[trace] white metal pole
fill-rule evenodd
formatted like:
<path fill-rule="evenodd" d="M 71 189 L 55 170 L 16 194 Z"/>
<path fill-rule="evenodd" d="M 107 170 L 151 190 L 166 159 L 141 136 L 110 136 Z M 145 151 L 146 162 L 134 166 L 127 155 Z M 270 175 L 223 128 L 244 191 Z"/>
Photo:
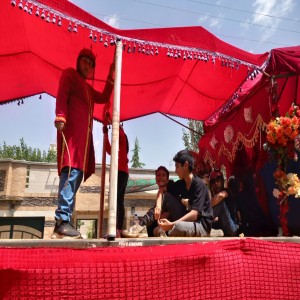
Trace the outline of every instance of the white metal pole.
<path fill-rule="evenodd" d="M 98 226 L 98 238 L 102 237 L 103 233 L 103 216 L 104 212 L 105 192 L 105 185 L 106 165 L 106 149 L 107 145 L 104 133 L 103 136 L 103 140 L 102 155 L 101 174 L 101 182 L 100 201 L 100 205 L 99 214 L 98 221 L 99 219 Z"/>
<path fill-rule="evenodd" d="M 110 171 L 109 201 L 108 222 L 108 240 L 114 240 L 116 236 L 116 227 L 117 205 L 117 191 L 118 169 L 119 136 L 120 112 L 121 79 L 122 57 L 122 41 L 118 40 L 116 43 L 115 62 L 115 69 L 114 92 L 112 122 L 111 152 Z"/>

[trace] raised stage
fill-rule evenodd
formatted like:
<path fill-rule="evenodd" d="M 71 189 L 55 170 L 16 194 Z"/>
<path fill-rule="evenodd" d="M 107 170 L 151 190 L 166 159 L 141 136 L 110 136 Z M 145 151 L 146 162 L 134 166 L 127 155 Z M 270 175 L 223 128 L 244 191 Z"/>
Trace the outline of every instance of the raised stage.
<path fill-rule="evenodd" d="M 273 237 L 271 238 L 166 238 L 120 239 L 109 241 L 104 239 L 90 240 L 0 240 L 0 299 L 7 299 L 180 299 L 279 299 L 300 299 L 300 237 Z"/>

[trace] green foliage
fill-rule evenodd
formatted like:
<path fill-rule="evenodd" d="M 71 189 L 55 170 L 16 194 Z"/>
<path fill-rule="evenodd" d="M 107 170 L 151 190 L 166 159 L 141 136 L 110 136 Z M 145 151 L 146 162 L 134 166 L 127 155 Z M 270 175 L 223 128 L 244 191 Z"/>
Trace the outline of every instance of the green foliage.
<path fill-rule="evenodd" d="M 43 157 L 45 157 L 45 161 L 48 162 L 56 162 L 57 160 L 57 151 L 51 148 L 49 148 L 47 152 L 47 154 L 44 150 L 43 153 Z"/>
<path fill-rule="evenodd" d="M 2 146 L 0 146 L 0 158 L 10 158 L 16 160 L 36 161 L 37 162 L 56 162 L 56 159 L 57 155 L 56 150 L 49 148 L 47 152 L 45 151 L 42 152 L 40 149 L 36 148 L 28 147 L 23 138 L 21 138 L 20 140 L 20 144 L 21 145 L 17 146 L 18 145 L 8 146 L 4 141 Z"/>
<path fill-rule="evenodd" d="M 189 120 L 188 125 L 188 127 L 192 130 L 187 130 L 183 129 L 183 134 L 182 139 L 184 143 L 186 149 L 191 150 L 195 152 L 197 152 L 199 151 L 198 144 L 201 137 L 204 133 L 203 128 L 203 122 L 201 121 Z"/>
<path fill-rule="evenodd" d="M 79 228 L 85 224 L 84 221 L 81 220 L 77 220 L 77 225 L 79 229 L 81 229 Z"/>
<path fill-rule="evenodd" d="M 140 161 L 139 157 L 139 153 L 141 149 L 140 150 L 139 143 L 137 138 L 136 136 L 134 147 L 133 151 L 132 149 L 133 154 L 132 158 L 130 162 L 131 162 L 131 167 L 136 168 L 141 168 L 145 166 L 145 164 L 141 162 Z"/>

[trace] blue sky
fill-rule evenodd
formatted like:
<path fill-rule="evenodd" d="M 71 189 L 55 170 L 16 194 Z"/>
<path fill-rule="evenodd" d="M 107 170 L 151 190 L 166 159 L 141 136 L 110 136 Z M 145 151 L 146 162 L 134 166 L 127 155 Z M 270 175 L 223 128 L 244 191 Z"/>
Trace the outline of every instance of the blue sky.
<path fill-rule="evenodd" d="M 262 53 L 275 48 L 300 45 L 300 5 L 298 0 L 258 0 L 254 1 L 248 0 L 239 1 L 233 0 L 205 1 L 191 0 L 109 0 L 105 1 L 85 0 L 72 0 L 71 2 L 116 28 L 125 29 L 189 26 L 202 26 L 222 40 L 244 50 L 255 53 Z M 55 99 L 44 94 L 41 100 L 37 96 L 26 100 L 23 105 L 18 106 L 16 103 L 0 106 L 0 124 L 1 128 L 0 141 L 1 146 L 4 141 L 9 145 L 19 144 L 19 139 L 23 137 L 29 146 L 47 150 L 51 143 L 55 143 L 56 133 L 53 125 L 55 105 Z M 128 136 L 132 151 L 136 136 L 141 147 L 140 156 L 141 162 L 145 163 L 147 168 L 156 168 L 160 165 L 164 165 L 168 168 L 174 170 L 172 159 L 175 153 L 184 148 L 182 140 L 182 127 L 176 123 L 159 114 L 124 122 L 124 128 Z M 101 162 L 102 150 L 102 125 L 95 121 L 94 134 L 97 162 Z M 187 120 L 177 119 L 181 123 L 186 124 Z"/>

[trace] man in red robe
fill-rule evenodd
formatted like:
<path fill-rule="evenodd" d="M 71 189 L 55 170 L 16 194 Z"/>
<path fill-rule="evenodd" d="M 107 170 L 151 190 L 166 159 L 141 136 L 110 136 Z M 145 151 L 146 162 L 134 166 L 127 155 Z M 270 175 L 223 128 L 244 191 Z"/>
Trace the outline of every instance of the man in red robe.
<path fill-rule="evenodd" d="M 95 67 L 96 58 L 93 52 L 88 49 L 82 49 L 78 55 L 76 71 L 74 68 L 68 68 L 64 70 L 60 79 L 56 102 L 56 111 L 55 126 L 58 130 L 57 141 L 57 155 L 58 173 L 60 177 L 58 196 L 58 206 L 55 212 L 55 216 L 56 222 L 52 238 L 81 238 L 80 234 L 70 222 L 75 203 L 75 195 L 83 179 L 86 180 L 95 172 L 95 159 L 92 132 L 93 120 L 94 103 L 108 103 L 113 87 L 113 64 L 110 70 L 104 90 L 102 93 L 95 90 L 85 79 L 93 79 Z"/>

